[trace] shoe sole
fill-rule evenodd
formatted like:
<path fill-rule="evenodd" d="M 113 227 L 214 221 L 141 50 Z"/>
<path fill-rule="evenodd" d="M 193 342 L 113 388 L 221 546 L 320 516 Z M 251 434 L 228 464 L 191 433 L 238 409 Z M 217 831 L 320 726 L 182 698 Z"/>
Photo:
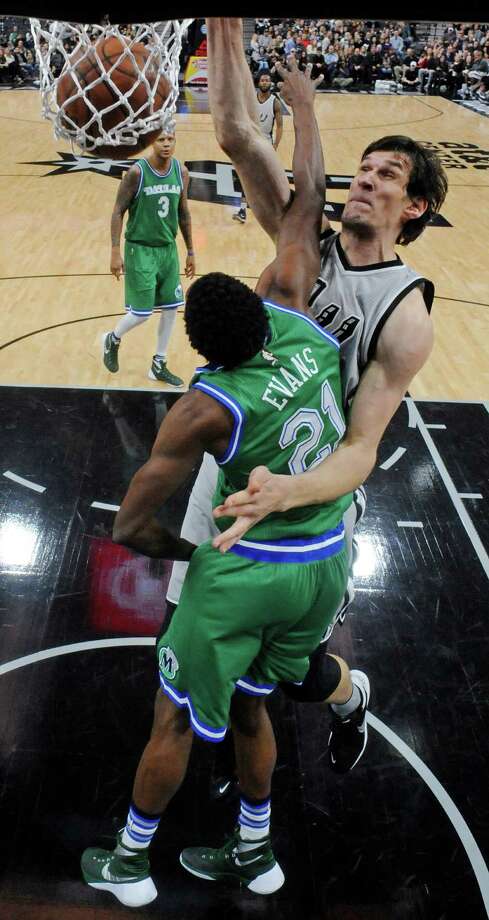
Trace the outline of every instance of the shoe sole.
<path fill-rule="evenodd" d="M 147 878 L 139 882 L 129 883 L 125 884 L 121 883 L 116 884 L 108 882 L 88 882 L 89 886 L 99 890 L 107 891 L 114 895 L 119 902 L 128 907 L 141 907 L 150 903 L 156 899 L 157 895 L 157 890 L 151 878 Z"/>
<path fill-rule="evenodd" d="M 249 882 L 245 882 L 235 875 L 230 873 L 227 877 L 223 875 L 219 880 L 212 876 L 197 870 L 184 861 L 181 853 L 180 860 L 182 867 L 195 876 L 205 880 L 226 882 L 228 880 L 242 884 L 254 893 L 265 895 L 272 894 L 281 888 L 285 881 L 285 877 L 279 864 L 277 862 L 271 869 L 259 876 Z"/>
<path fill-rule="evenodd" d="M 148 374 L 148 379 L 156 381 L 162 383 L 166 385 L 180 388 L 184 387 L 184 380 L 180 383 L 171 383 L 168 381 L 160 380 L 154 373 L 151 368 Z"/>
<path fill-rule="evenodd" d="M 101 334 L 101 342 L 102 358 L 105 368 L 111 373 L 117 373 L 119 368 L 116 369 L 118 370 L 112 370 L 108 368 L 105 362 L 105 340 L 109 332 L 106 332 Z"/>

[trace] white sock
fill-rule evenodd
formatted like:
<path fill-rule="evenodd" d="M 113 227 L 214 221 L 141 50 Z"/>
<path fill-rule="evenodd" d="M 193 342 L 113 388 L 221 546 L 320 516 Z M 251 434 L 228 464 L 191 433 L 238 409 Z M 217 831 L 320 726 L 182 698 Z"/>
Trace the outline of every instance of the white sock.
<path fill-rule="evenodd" d="M 147 316 L 137 316 L 128 311 L 125 316 L 120 320 L 113 331 L 113 334 L 119 339 L 128 332 L 137 326 L 149 319 L 150 314 Z"/>
<path fill-rule="evenodd" d="M 169 310 L 163 310 L 161 313 L 158 327 L 157 340 L 156 355 L 166 360 L 167 349 L 176 319 L 177 309 L 173 309 Z"/>
<path fill-rule="evenodd" d="M 270 798 L 264 800 L 258 804 L 252 804 L 242 796 L 240 800 L 239 829 L 240 841 L 239 846 L 239 850 L 243 852 L 255 848 L 258 844 L 258 842 L 270 834 L 270 821 L 271 809 Z"/>
<path fill-rule="evenodd" d="M 343 704 L 331 704 L 331 707 L 334 712 L 342 718 L 346 717 L 356 710 L 362 701 L 362 695 L 358 687 L 354 683 L 352 694 L 349 700 Z"/>
<path fill-rule="evenodd" d="M 158 827 L 161 816 L 148 816 L 140 813 L 135 806 L 131 804 L 127 818 L 127 822 L 122 835 L 121 842 L 117 849 L 119 855 L 125 855 L 127 852 L 126 847 L 133 851 L 147 849 L 149 846 Z"/>

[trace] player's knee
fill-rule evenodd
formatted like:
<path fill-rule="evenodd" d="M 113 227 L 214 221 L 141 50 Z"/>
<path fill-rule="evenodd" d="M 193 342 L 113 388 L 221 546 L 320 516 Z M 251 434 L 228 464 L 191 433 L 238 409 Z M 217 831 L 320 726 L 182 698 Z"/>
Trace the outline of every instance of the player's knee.
<path fill-rule="evenodd" d="M 321 644 L 310 657 L 310 666 L 308 672 L 300 686 L 284 682 L 280 684 L 282 691 L 288 696 L 298 702 L 325 702 L 338 688 L 343 681 L 344 669 L 349 674 L 348 664 L 341 659 L 326 652 L 326 646 Z"/>

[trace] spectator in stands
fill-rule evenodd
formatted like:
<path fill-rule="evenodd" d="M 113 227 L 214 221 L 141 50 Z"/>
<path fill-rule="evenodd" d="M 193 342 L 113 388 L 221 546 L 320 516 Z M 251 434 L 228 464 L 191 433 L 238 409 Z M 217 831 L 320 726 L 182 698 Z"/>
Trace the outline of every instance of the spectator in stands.
<path fill-rule="evenodd" d="M 19 65 L 15 55 L 10 47 L 0 46 L 0 81 L 3 83 L 7 83 L 13 85 L 17 84 L 19 85 L 23 83 L 19 69 Z"/>
<path fill-rule="evenodd" d="M 390 39 L 390 45 L 393 50 L 399 55 L 401 54 L 404 48 L 404 40 L 401 35 L 399 29 L 395 29 L 394 33 Z"/>
<path fill-rule="evenodd" d="M 404 71 L 401 81 L 403 91 L 414 92 L 416 91 L 419 84 L 418 68 L 415 60 L 412 60 L 409 66 Z"/>

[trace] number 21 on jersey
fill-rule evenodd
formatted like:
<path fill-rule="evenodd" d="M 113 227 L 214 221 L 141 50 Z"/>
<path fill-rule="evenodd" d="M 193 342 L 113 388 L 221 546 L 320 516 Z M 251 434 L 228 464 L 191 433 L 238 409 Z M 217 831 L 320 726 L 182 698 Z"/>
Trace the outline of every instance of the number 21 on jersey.
<path fill-rule="evenodd" d="M 280 447 L 285 450 L 298 440 L 301 430 L 305 428 L 308 435 L 298 443 L 288 463 L 289 468 L 292 475 L 297 475 L 314 466 L 335 450 L 346 429 L 342 413 L 338 407 L 334 394 L 327 379 L 322 385 L 321 394 L 321 410 L 335 430 L 336 434 L 331 441 L 320 449 L 310 461 L 308 456 L 316 449 L 324 430 L 324 421 L 320 412 L 316 409 L 302 408 L 296 411 L 284 424 L 279 441 Z"/>

